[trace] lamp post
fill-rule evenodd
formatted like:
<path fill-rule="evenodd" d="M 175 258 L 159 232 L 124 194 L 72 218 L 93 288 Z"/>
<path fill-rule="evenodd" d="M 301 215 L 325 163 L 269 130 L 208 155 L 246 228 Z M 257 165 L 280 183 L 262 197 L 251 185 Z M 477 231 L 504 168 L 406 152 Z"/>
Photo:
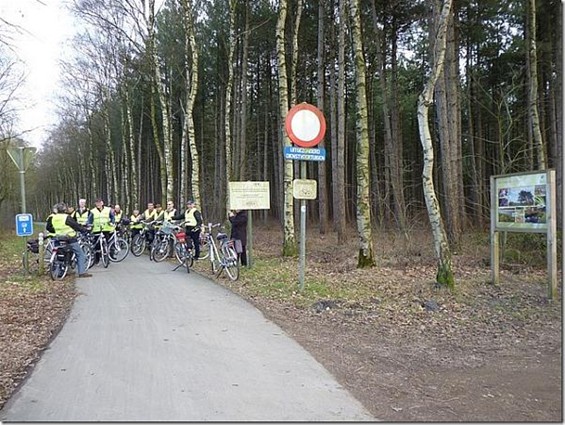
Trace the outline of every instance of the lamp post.
<path fill-rule="evenodd" d="M 25 178 L 25 173 L 30 164 L 32 159 L 34 155 L 38 148 L 32 147 L 27 147 L 19 146 L 17 147 L 8 147 L 7 152 L 10 157 L 15 164 L 19 171 L 20 177 L 21 205 L 21 212 L 25 213 L 27 208 L 26 205 Z"/>

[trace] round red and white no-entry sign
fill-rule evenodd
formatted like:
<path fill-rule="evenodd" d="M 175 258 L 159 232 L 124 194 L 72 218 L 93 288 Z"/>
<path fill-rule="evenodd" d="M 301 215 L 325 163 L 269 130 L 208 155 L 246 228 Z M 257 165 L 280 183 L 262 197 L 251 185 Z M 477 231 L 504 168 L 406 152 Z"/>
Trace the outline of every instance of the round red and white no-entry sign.
<path fill-rule="evenodd" d="M 293 143 L 301 147 L 308 148 L 316 146 L 324 137 L 326 129 L 326 122 L 323 114 L 319 109 L 312 105 L 307 103 L 301 103 L 291 108 L 286 116 L 285 125 L 286 132 Z"/>

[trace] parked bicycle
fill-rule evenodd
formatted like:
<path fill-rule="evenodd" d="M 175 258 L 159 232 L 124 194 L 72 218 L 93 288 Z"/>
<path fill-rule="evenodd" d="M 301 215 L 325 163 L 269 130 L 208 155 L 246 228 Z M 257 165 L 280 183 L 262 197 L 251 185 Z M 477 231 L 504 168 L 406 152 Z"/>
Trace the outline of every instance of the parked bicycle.
<path fill-rule="evenodd" d="M 28 273 L 33 274 L 38 274 L 40 267 L 40 260 L 39 256 L 40 254 L 39 239 L 28 239 L 26 243 L 26 252 L 22 256 L 22 263 L 24 268 Z M 49 237 L 44 239 L 43 260 L 45 265 L 48 265 L 50 260 L 52 251 L 54 244 L 53 238 Z"/>
<path fill-rule="evenodd" d="M 132 239 L 130 248 L 133 255 L 139 257 L 146 249 L 150 251 L 152 242 L 151 235 L 154 227 L 157 222 L 153 221 L 150 222 L 142 221 L 143 227 Z"/>
<path fill-rule="evenodd" d="M 173 271 L 177 270 L 179 267 L 186 266 L 188 274 L 190 273 L 190 269 L 193 265 L 195 252 L 191 238 L 187 237 L 182 225 L 178 225 L 173 233 L 174 237 L 174 242 L 173 249 L 175 257 L 179 263 Z"/>
<path fill-rule="evenodd" d="M 215 224 L 209 223 L 205 228 L 205 230 L 209 253 L 209 259 L 214 273 L 218 276 L 225 270 L 229 278 L 233 281 L 237 280 L 239 277 L 239 266 L 238 257 L 234 245 L 234 241 L 229 239 L 226 233 L 222 232 L 218 232 L 215 239 L 213 235 L 213 228 L 220 227 L 220 223 Z M 219 247 L 216 243 L 216 239 L 218 241 Z"/>
<path fill-rule="evenodd" d="M 173 247 L 174 239 L 173 233 L 176 227 L 169 222 L 165 221 L 155 227 L 155 234 L 150 247 L 149 259 L 157 262 L 161 262 L 171 255 Z"/>

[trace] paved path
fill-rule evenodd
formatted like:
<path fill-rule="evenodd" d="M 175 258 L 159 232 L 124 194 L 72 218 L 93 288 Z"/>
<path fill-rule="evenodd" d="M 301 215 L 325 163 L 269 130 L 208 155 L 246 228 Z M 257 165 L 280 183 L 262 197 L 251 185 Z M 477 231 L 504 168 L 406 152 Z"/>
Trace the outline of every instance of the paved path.
<path fill-rule="evenodd" d="M 98 265 L 92 268 L 93 278 L 76 280 L 81 294 L 76 300 L 68 321 L 37 364 L 31 376 L 0 412 L 0 420 L 5 422 L 164 421 L 374 421 L 371 415 L 306 351 L 251 305 L 233 293 L 194 272 L 189 275 L 182 268 L 174 272 L 171 264 L 150 262 L 146 256 L 136 258 L 130 255 L 122 263 L 111 264 L 107 270 Z"/>

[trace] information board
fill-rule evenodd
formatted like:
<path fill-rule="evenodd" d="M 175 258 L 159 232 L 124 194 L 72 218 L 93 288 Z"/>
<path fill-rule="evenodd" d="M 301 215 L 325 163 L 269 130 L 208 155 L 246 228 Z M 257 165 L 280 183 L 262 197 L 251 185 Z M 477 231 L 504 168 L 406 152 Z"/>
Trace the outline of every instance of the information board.
<path fill-rule="evenodd" d="M 498 230 L 524 232 L 546 232 L 548 225 L 547 205 L 550 205 L 547 172 L 522 173 L 493 177 L 492 193 L 495 198 L 494 209 L 495 228 Z"/>
<path fill-rule="evenodd" d="M 229 182 L 229 194 L 230 204 L 229 208 L 233 210 L 251 210 L 270 209 L 270 190 L 268 181 L 246 181 L 242 182 Z"/>

